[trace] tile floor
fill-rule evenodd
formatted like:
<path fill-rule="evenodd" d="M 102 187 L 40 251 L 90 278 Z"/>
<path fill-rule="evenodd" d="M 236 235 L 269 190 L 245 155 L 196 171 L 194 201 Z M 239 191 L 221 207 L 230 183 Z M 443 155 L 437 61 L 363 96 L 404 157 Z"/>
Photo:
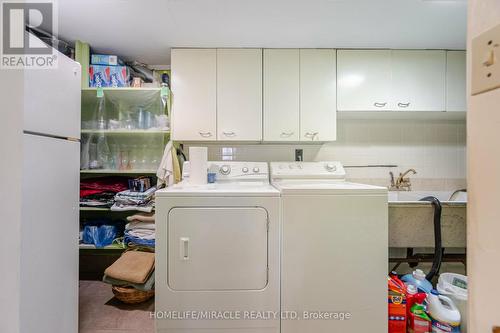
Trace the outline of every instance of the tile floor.
<path fill-rule="evenodd" d="M 110 285 L 97 281 L 91 281 L 81 280 L 79 284 L 79 333 L 154 333 L 154 320 L 150 318 L 150 311 L 154 311 L 154 298 L 144 303 L 136 305 L 127 305 L 114 298 Z"/>

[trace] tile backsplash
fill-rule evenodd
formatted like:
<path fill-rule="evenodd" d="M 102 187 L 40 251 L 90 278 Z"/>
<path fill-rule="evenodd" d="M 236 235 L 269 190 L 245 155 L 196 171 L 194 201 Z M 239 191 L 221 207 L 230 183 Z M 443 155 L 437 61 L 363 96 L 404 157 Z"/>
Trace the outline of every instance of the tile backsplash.
<path fill-rule="evenodd" d="M 337 141 L 321 144 L 308 143 L 304 144 L 271 144 L 265 143 L 245 144 L 239 143 L 185 144 L 186 152 L 189 145 L 208 145 L 209 160 L 272 161 L 293 161 L 295 157 L 295 149 L 303 149 L 304 161 L 338 160 L 345 165 L 348 179 L 388 186 L 390 170 L 396 175 L 409 168 L 414 168 L 418 173 L 411 177 L 415 189 L 454 189 L 465 186 L 466 170 L 466 127 L 465 120 L 444 120 L 372 119 L 368 120 L 352 119 L 339 119 L 337 126 Z M 363 167 L 371 165 L 397 165 L 397 167 Z"/>

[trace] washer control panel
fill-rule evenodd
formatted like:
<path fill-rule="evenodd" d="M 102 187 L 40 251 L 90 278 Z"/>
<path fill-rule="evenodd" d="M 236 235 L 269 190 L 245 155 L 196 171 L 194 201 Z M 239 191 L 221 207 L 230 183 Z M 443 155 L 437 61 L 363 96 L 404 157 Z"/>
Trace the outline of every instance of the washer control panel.
<path fill-rule="evenodd" d="M 323 162 L 273 162 L 270 164 L 271 168 L 271 179 L 287 179 L 291 178 L 308 179 L 314 178 L 319 179 L 345 179 L 345 171 L 341 163 L 337 161 L 327 161 Z"/>
<path fill-rule="evenodd" d="M 215 173 L 217 180 L 232 180 L 236 181 L 241 180 L 257 180 L 255 179 L 268 180 L 269 176 L 268 164 L 265 162 L 250 162 L 228 161 L 218 161 L 214 162 L 208 161 L 208 172 Z"/>

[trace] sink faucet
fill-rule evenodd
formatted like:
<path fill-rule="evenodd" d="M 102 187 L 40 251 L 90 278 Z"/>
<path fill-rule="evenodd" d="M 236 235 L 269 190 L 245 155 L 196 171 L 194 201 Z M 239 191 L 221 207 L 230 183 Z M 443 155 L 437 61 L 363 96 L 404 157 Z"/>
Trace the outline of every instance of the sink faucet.
<path fill-rule="evenodd" d="M 412 167 L 404 172 L 399 174 L 399 176 L 395 181 L 394 175 L 392 171 L 389 173 L 391 178 L 390 190 L 397 191 L 411 191 L 411 182 L 409 177 L 405 177 L 410 173 L 415 174 L 417 173 Z"/>

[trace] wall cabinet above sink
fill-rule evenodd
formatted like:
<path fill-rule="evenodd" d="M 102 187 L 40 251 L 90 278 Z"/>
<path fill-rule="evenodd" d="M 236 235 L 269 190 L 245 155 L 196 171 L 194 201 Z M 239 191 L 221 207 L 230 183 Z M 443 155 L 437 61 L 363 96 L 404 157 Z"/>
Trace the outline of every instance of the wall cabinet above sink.
<path fill-rule="evenodd" d="M 338 79 L 337 93 L 338 97 L 337 107 L 339 111 L 456 111 L 460 109 L 465 112 L 465 51 L 427 50 L 339 50 L 337 63 Z"/>

